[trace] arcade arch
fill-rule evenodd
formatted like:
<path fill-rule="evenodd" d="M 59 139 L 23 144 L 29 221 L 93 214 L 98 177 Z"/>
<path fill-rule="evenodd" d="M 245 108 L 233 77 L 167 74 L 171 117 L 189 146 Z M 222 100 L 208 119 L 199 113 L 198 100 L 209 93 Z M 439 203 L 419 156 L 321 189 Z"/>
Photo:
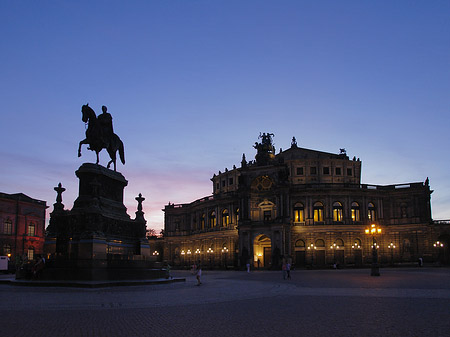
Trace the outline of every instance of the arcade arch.
<path fill-rule="evenodd" d="M 254 245 L 253 249 L 254 253 L 254 261 L 256 267 L 260 267 L 269 268 L 271 265 L 271 254 L 272 256 L 271 240 L 266 234 L 261 234 L 254 238 Z M 258 262 L 259 259 L 259 264 Z"/>

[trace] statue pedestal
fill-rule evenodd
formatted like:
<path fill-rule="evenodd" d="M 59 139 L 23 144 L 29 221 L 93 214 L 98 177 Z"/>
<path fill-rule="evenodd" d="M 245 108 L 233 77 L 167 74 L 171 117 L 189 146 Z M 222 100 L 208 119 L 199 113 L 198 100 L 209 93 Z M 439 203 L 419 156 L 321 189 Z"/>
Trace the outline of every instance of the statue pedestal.
<path fill-rule="evenodd" d="M 61 280 L 108 280 L 147 279 L 165 277 L 165 271 L 152 269 L 155 259 L 150 254 L 150 246 L 145 236 L 146 222 L 141 211 L 135 220 L 130 218 L 123 203 L 123 192 L 128 183 L 123 175 L 98 165 L 85 163 L 76 172 L 79 182 L 79 194 L 71 211 L 65 210 L 57 203 L 50 217 L 50 224 L 47 230 L 48 234 L 46 238 L 45 249 L 48 257 L 47 266 L 42 275 L 42 279 Z"/>

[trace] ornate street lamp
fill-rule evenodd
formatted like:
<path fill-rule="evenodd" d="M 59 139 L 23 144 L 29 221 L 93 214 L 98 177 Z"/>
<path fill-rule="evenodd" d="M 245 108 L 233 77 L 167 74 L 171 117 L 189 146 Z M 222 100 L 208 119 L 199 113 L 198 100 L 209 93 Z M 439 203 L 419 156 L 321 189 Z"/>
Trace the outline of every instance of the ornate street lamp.
<path fill-rule="evenodd" d="M 372 261 L 371 272 L 371 276 L 380 276 L 378 261 L 378 253 L 377 251 L 379 247 L 377 243 L 375 238 L 377 234 L 381 234 L 382 231 L 381 228 L 377 227 L 376 224 L 372 224 L 370 228 L 365 229 L 365 234 L 368 235 L 372 235 Z"/>
<path fill-rule="evenodd" d="M 391 242 L 388 246 L 389 251 L 390 249 L 391 259 L 391 265 L 394 265 L 393 261 L 393 257 L 394 249 L 397 247 Z"/>
<path fill-rule="evenodd" d="M 318 249 L 317 248 L 312 242 L 310 245 L 310 246 L 307 247 L 308 250 L 311 250 L 311 266 L 313 266 L 314 262 L 314 250 Z"/>
<path fill-rule="evenodd" d="M 444 243 L 440 242 L 441 241 L 436 241 L 433 245 L 437 250 L 438 254 L 437 259 L 440 264 L 441 261 L 441 251 L 443 247 L 444 249 Z"/>
<path fill-rule="evenodd" d="M 209 256 L 209 261 L 210 267 L 212 270 L 212 264 L 211 253 L 212 255 L 214 251 L 213 250 L 210 246 L 207 251 L 207 253 Z"/>
<path fill-rule="evenodd" d="M 224 246 L 221 251 L 224 258 L 224 261 L 225 269 L 227 269 L 227 258 L 228 248 L 225 246 Z"/>
<path fill-rule="evenodd" d="M 334 243 L 332 243 L 334 244 L 330 246 L 330 249 L 334 250 L 333 251 L 333 257 L 334 259 L 333 264 L 333 268 L 335 269 L 337 268 L 336 253 L 336 249 L 339 249 L 339 246 Z"/>
<path fill-rule="evenodd" d="M 190 249 L 188 249 L 186 253 L 188 256 L 188 263 L 190 267 L 190 262 L 191 254 L 192 254 Z"/>
<path fill-rule="evenodd" d="M 182 264 L 184 268 L 185 263 L 185 259 L 184 255 L 186 254 L 184 250 L 183 251 L 182 249 L 180 254 L 182 255 Z"/>

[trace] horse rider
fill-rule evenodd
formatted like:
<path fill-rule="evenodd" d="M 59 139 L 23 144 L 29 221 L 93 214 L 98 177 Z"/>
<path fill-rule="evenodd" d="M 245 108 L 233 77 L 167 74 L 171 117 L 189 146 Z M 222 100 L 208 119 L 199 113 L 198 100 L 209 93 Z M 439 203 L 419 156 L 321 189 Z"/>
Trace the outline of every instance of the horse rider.
<path fill-rule="evenodd" d="M 112 115 L 107 112 L 107 108 L 106 106 L 102 106 L 102 114 L 99 114 L 97 118 L 100 128 L 99 127 L 100 133 L 99 137 L 104 145 L 105 148 L 107 148 L 113 136 L 114 130 L 113 132 Z"/>

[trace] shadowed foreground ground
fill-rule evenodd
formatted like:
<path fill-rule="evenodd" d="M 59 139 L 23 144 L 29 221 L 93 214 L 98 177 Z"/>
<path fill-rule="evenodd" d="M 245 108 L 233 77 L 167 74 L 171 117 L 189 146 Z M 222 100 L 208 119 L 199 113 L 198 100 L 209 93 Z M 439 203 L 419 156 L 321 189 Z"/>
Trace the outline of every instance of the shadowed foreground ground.
<path fill-rule="evenodd" d="M 291 280 L 284 281 L 280 272 L 204 272 L 203 284 L 197 288 L 194 278 L 188 272 L 174 271 L 174 276 L 186 277 L 186 282 L 158 285 L 88 289 L 53 287 L 41 288 L 0 285 L 0 332 L 4 336 L 342 336 L 450 336 L 450 269 L 417 268 L 413 269 L 381 269 L 381 277 L 369 277 L 370 270 L 347 270 L 293 271 Z"/>

